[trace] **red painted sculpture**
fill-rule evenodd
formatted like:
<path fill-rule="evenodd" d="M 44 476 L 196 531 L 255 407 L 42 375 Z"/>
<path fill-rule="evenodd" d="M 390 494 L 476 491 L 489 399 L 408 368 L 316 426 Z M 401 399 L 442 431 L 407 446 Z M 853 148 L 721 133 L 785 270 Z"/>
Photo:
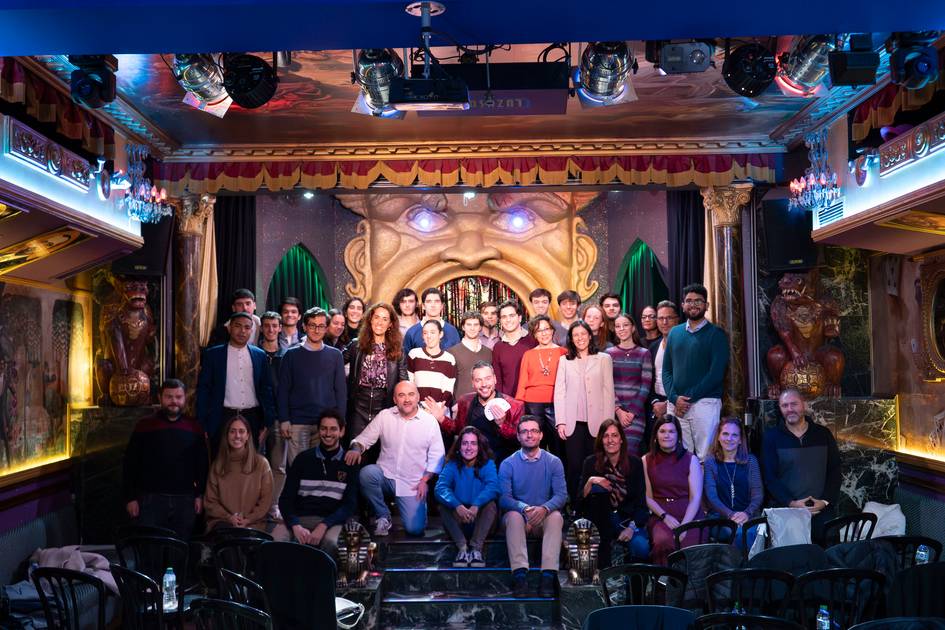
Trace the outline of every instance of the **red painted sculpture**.
<path fill-rule="evenodd" d="M 114 282 L 118 300 L 103 305 L 100 329 L 101 339 L 105 352 L 105 358 L 100 363 L 99 382 L 102 393 L 100 404 L 113 404 L 119 406 L 137 406 L 150 404 L 150 381 L 156 364 L 147 347 L 156 335 L 155 319 L 147 303 L 148 285 L 145 280 L 116 278 Z"/>

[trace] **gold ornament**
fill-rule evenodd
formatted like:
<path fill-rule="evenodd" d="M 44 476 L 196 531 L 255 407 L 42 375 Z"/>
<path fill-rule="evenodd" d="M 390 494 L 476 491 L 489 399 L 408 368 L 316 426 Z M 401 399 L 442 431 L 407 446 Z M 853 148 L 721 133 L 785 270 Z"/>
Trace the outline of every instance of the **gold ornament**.
<path fill-rule="evenodd" d="M 565 543 L 567 554 L 569 571 L 568 571 L 570 583 L 576 585 L 598 583 L 598 554 L 600 542 L 600 537 L 594 524 L 589 519 L 577 519 L 568 530 Z"/>

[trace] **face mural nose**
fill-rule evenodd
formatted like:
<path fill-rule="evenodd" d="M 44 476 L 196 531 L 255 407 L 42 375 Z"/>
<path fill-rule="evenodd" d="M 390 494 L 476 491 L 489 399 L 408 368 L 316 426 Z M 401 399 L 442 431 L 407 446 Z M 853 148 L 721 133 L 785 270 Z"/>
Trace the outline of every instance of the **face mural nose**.
<path fill-rule="evenodd" d="M 503 255 L 494 247 L 485 245 L 481 233 L 474 231 L 465 231 L 458 236 L 454 245 L 444 250 L 440 255 L 440 260 L 446 262 L 457 262 L 465 268 L 471 270 L 477 268 L 487 261 L 501 259 Z"/>

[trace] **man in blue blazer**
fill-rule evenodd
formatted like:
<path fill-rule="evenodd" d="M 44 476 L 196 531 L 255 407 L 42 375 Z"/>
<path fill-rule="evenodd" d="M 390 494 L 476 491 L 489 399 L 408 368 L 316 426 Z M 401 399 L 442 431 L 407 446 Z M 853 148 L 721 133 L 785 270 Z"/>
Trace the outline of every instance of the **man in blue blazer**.
<path fill-rule="evenodd" d="M 255 443 L 259 445 L 274 422 L 276 414 L 271 376 L 265 351 L 249 344 L 253 329 L 253 320 L 248 312 L 234 312 L 228 322 L 230 337 L 228 343 L 208 348 L 203 352 L 197 386 L 196 415 L 208 434 L 213 454 L 218 449 L 223 425 L 233 416 L 240 415 L 247 419 L 252 427 Z"/>

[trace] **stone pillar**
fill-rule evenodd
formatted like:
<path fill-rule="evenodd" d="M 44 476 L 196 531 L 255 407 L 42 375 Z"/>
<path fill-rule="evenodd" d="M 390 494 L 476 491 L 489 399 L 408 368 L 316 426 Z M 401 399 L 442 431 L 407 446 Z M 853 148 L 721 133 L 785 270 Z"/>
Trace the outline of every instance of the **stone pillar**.
<path fill-rule="evenodd" d="M 716 295 L 710 295 L 709 300 L 715 302 L 716 324 L 726 331 L 729 339 L 730 361 L 724 385 L 723 414 L 741 416 L 744 411 L 746 388 L 745 312 L 742 255 L 741 208 L 751 200 L 752 183 L 736 183 L 729 186 L 706 187 L 701 190 L 705 207 L 711 211 L 715 252 L 714 283 Z"/>
<path fill-rule="evenodd" d="M 201 274 L 202 248 L 207 219 L 213 209 L 216 197 L 208 193 L 198 197 L 193 195 L 182 198 L 176 204 L 177 221 L 175 275 L 175 307 L 174 356 L 175 376 L 183 381 L 188 391 L 188 412 L 192 412 L 195 399 L 194 393 L 196 388 L 200 354 L 199 327 L 199 283 Z"/>

